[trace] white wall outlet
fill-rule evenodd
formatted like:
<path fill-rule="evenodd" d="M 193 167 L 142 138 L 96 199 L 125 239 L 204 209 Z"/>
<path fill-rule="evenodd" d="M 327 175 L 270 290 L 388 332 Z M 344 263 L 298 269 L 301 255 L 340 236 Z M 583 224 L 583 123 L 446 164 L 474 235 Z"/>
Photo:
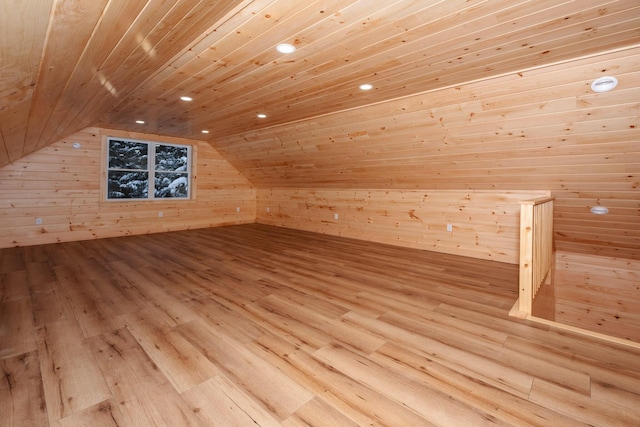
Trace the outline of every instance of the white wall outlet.
<path fill-rule="evenodd" d="M 240 207 L 237 207 L 236 210 L 236 212 L 240 212 Z"/>
<path fill-rule="evenodd" d="M 334 219 L 337 220 L 339 219 L 339 215 L 338 213 L 334 213 Z"/>
<path fill-rule="evenodd" d="M 42 218 L 39 217 L 35 219 L 35 224 L 37 225 L 41 225 L 42 223 Z"/>
<path fill-rule="evenodd" d="M 158 217 L 162 218 L 163 216 L 163 211 L 159 211 L 158 213 Z"/>
<path fill-rule="evenodd" d="M 446 228 L 447 232 L 452 232 L 452 224 L 447 224 Z"/>
<path fill-rule="evenodd" d="M 266 210 L 267 213 L 271 212 L 270 211 L 270 207 L 267 207 Z"/>

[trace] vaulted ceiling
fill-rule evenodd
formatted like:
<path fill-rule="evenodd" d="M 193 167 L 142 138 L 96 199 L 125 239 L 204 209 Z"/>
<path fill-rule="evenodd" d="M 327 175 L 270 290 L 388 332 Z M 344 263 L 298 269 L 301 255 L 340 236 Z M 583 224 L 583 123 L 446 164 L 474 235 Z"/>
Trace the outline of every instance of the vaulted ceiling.
<path fill-rule="evenodd" d="M 297 1 L 285 0 L 169 1 L 147 0 L 4 0 L 0 5 L 0 53 L 2 71 L 0 117 L 1 137 L 0 166 L 91 125 L 209 140 L 398 97 L 621 47 L 640 42 L 640 5 L 637 1 L 477 0 L 347 0 Z M 297 47 L 297 52 L 285 56 L 274 49 L 278 43 L 290 43 Z M 362 83 L 372 84 L 374 89 L 364 93 L 357 88 Z M 190 104 L 180 100 L 180 95 L 195 98 Z M 267 114 L 267 119 L 258 119 L 257 113 Z"/>
<path fill-rule="evenodd" d="M 617 243 L 637 255 L 639 247 L 638 149 L 629 153 L 630 140 L 638 140 L 633 119 L 638 116 L 638 84 L 628 83 L 640 77 L 637 55 L 627 57 L 626 67 L 617 67 L 617 53 L 640 46 L 640 3 L 636 0 L 299 0 L 5 0 L 0 3 L 0 167 L 89 126 L 207 140 L 258 186 L 342 186 L 451 189 L 549 189 L 562 199 L 558 221 L 576 214 L 581 197 L 596 205 L 610 194 L 620 203 L 620 212 L 610 221 L 622 221 L 627 227 L 619 231 Z M 616 101 L 587 94 L 588 80 L 604 72 L 622 71 L 626 78 Z M 608 239 L 594 230 L 602 225 L 584 216 L 566 226 L 567 239 Z M 592 118 L 614 118 L 615 136 L 592 137 L 602 126 Z M 517 133 L 531 142 L 511 163 L 507 154 L 524 148 L 509 137 Z M 573 70 L 562 74 L 559 84 L 542 67 Z M 296 46 L 296 52 L 284 55 L 274 49 L 282 42 Z M 454 159 L 443 147 L 458 146 Z M 513 76 L 523 77 L 524 89 L 514 83 Z M 544 113 L 533 120 L 526 108 Z M 520 88 L 519 99 L 512 105 L 514 88 Z M 588 116 L 592 119 L 589 126 L 576 124 Z M 362 83 L 372 84 L 372 90 L 359 90 Z M 604 52 L 613 56 L 589 62 Z M 547 156 L 563 159 L 549 165 Z M 578 156 L 585 168 L 570 162 Z M 593 230 L 580 238 L 579 228 Z M 461 117 L 477 121 L 464 126 Z M 603 154 L 604 143 L 613 154 Z M 549 84 L 549 91 L 536 87 Z M 353 146 L 338 145 L 349 140 Z"/>

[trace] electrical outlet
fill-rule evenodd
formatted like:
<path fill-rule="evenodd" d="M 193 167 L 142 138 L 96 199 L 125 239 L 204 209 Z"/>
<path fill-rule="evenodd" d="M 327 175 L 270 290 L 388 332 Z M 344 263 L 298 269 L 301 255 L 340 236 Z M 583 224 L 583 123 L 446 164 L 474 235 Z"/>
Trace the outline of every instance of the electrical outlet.
<path fill-rule="evenodd" d="M 270 211 L 270 207 L 267 207 L 266 210 L 267 213 L 271 212 Z"/>
<path fill-rule="evenodd" d="M 161 211 L 158 212 L 158 217 L 162 218 L 163 216 L 163 212 Z"/>
<path fill-rule="evenodd" d="M 236 210 L 236 212 L 240 212 L 240 207 L 237 207 Z"/>
<path fill-rule="evenodd" d="M 337 220 L 339 219 L 339 215 L 338 213 L 334 213 L 334 219 Z"/>
<path fill-rule="evenodd" d="M 39 217 L 35 219 L 35 224 L 37 225 L 41 225 L 42 223 L 42 218 Z"/>
<path fill-rule="evenodd" d="M 452 232 L 452 224 L 447 224 L 446 228 L 447 232 Z"/>

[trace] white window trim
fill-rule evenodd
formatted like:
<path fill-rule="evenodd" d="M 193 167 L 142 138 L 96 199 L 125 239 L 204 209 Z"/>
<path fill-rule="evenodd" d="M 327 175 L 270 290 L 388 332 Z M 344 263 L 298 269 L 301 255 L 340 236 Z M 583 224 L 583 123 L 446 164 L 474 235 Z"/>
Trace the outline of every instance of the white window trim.
<path fill-rule="evenodd" d="M 186 202 L 194 200 L 193 186 L 194 182 L 194 169 L 193 165 L 194 147 L 188 144 L 172 143 L 159 141 L 143 140 L 134 138 L 115 136 L 106 136 L 104 139 L 104 152 L 103 161 L 104 173 L 101 179 L 103 188 L 101 199 L 109 203 L 118 202 L 142 202 L 177 201 Z M 109 175 L 109 171 L 116 170 L 126 170 L 124 169 L 113 169 L 109 168 L 109 144 L 111 140 L 118 140 L 146 144 L 148 148 L 147 170 L 140 169 L 139 171 L 148 173 L 149 179 L 148 198 L 109 198 L 109 187 L 108 183 Z M 156 145 L 183 147 L 187 147 L 187 169 L 186 173 L 188 177 L 188 197 L 155 197 L 155 153 Z M 160 173 L 166 172 L 162 171 Z"/>

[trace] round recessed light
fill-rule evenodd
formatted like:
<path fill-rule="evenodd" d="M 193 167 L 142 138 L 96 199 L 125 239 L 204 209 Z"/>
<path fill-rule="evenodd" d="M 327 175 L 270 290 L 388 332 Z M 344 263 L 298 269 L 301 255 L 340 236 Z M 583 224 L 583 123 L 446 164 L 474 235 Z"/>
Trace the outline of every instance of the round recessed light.
<path fill-rule="evenodd" d="M 277 51 L 284 54 L 289 54 L 295 52 L 296 48 L 296 47 L 290 44 L 284 43 L 276 45 L 276 49 Z"/>
<path fill-rule="evenodd" d="M 364 91 L 371 90 L 373 87 L 373 85 L 369 84 L 361 84 L 359 87 L 360 89 Z"/>
<path fill-rule="evenodd" d="M 603 215 L 608 213 L 609 212 L 608 208 L 607 208 L 603 206 L 595 206 L 590 209 L 591 213 L 599 215 Z"/>
<path fill-rule="evenodd" d="M 257 114 L 257 117 L 263 119 L 267 117 L 267 115 L 265 114 L 259 113 L 261 114 Z"/>
<path fill-rule="evenodd" d="M 591 85 L 591 89 L 595 92 L 601 93 L 602 92 L 606 92 L 614 89 L 618 85 L 618 80 L 614 77 L 609 76 L 605 76 L 597 79 L 593 81 Z"/>
<path fill-rule="evenodd" d="M 209 130 L 202 130 L 201 133 L 205 134 L 209 134 Z"/>
<path fill-rule="evenodd" d="M 82 146 L 80 142 L 74 142 L 72 145 L 72 146 L 74 149 L 78 149 Z"/>
<path fill-rule="evenodd" d="M 136 123 L 139 124 L 145 124 L 145 121 L 141 120 L 136 120 Z"/>
<path fill-rule="evenodd" d="M 193 101 L 193 98 L 188 96 L 181 96 L 180 98 L 182 101 L 189 102 Z"/>

